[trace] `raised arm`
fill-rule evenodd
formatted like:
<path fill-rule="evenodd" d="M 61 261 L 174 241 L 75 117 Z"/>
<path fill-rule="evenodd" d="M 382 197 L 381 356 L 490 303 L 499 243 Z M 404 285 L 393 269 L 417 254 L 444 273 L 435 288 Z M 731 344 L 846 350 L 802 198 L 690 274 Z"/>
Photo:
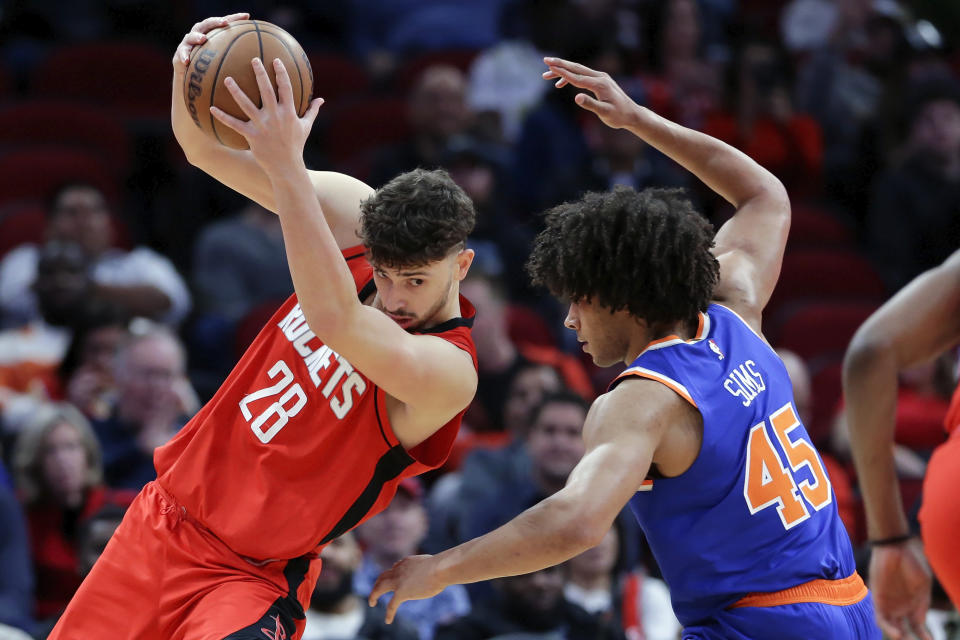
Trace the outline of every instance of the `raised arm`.
<path fill-rule="evenodd" d="M 395 592 L 386 612 L 390 622 L 402 601 L 431 597 L 451 584 L 471 583 L 505 576 L 525 574 L 561 563 L 599 544 L 620 512 L 645 479 L 664 432 L 680 418 L 680 412 L 689 411 L 672 391 L 657 382 L 637 379 L 624 382 L 611 392 L 597 399 L 589 411 L 583 430 L 587 452 L 571 473 L 564 488 L 494 531 L 433 556 L 417 556 L 405 559 L 380 576 L 370 595 L 371 607 L 385 592 Z"/>
<path fill-rule="evenodd" d="M 903 507 L 894 466 L 893 448 L 898 377 L 901 370 L 933 358 L 960 341 L 960 252 L 956 252 L 940 266 L 917 277 L 869 318 L 854 336 L 844 361 L 843 382 L 852 452 L 866 509 L 868 536 L 871 540 L 895 542 L 874 547 L 870 573 L 878 617 L 887 632 L 896 638 L 906 616 L 920 628 L 930 601 L 930 574 L 916 544 L 906 540 L 910 533 Z"/>
<path fill-rule="evenodd" d="M 329 346 L 410 411 L 391 412 L 395 433 L 408 450 L 423 441 L 468 405 L 476 389 L 477 379 L 471 355 L 437 336 L 409 334 L 384 312 L 359 302 L 355 284 L 327 222 L 303 162 L 302 149 L 323 100 L 315 99 L 302 119 L 294 111 L 291 84 L 283 64 L 274 61 L 280 98 L 274 91 L 262 62 L 255 58 L 253 66 L 264 104 L 259 110 L 230 77 L 225 84 L 250 120 L 244 123 L 213 107 L 211 111 L 219 120 L 245 136 L 251 146 L 251 154 L 262 167 L 272 186 L 286 246 L 288 263 L 301 308 L 311 330 Z M 466 274 L 467 262 L 459 277 Z"/>
<path fill-rule="evenodd" d="M 719 140 L 669 121 L 631 100 L 609 75 L 575 63 L 555 58 L 544 58 L 549 70 L 543 74 L 546 79 L 557 79 L 556 86 L 572 85 L 592 92 L 593 96 L 583 93 L 577 95 L 574 101 L 581 107 L 596 114 L 604 123 L 613 128 L 625 128 L 687 169 L 736 208 L 736 214 L 717 232 L 714 253 L 720 262 L 722 275 L 714 298 L 733 308 L 759 331 L 761 313 L 770 297 L 778 279 L 790 222 L 790 208 L 786 191 L 778 179 L 742 152 Z"/>
<path fill-rule="evenodd" d="M 185 106 L 183 97 L 184 77 L 192 48 L 206 42 L 206 34 L 231 22 L 249 18 L 248 13 L 237 13 L 222 17 L 212 17 L 195 24 L 182 40 L 173 57 L 173 73 L 171 116 L 173 132 L 188 161 L 218 181 L 260 204 L 270 211 L 278 212 L 270 180 L 249 151 L 232 149 L 222 145 L 203 133 L 193 122 Z M 369 186 L 347 175 L 331 172 L 309 171 L 310 180 L 338 245 L 342 249 L 358 245 L 359 203 L 374 192 Z"/>

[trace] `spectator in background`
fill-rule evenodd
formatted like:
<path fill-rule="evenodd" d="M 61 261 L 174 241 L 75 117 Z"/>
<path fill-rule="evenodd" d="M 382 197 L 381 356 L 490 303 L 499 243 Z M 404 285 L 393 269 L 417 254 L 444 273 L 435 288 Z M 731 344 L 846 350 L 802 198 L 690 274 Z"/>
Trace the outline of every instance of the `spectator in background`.
<path fill-rule="evenodd" d="M 190 307 L 190 297 L 187 287 L 169 260 L 146 247 L 138 247 L 128 252 L 116 247 L 111 218 L 112 214 L 104 195 L 95 186 L 84 183 L 67 183 L 56 190 L 50 202 L 48 219 L 45 232 L 47 240 L 78 243 L 91 260 L 90 273 L 93 285 L 88 294 L 97 300 L 117 305 L 131 316 L 142 316 L 175 325 L 186 315 Z M 25 245 L 12 250 L 0 263 L 0 317 L 6 326 L 15 326 L 35 320 L 40 314 L 36 297 L 31 290 L 31 284 L 36 278 L 40 251 L 35 245 Z"/>
<path fill-rule="evenodd" d="M 915 276 L 943 262 L 960 244 L 960 87 L 953 79 L 927 82 L 915 88 L 908 107 L 908 131 L 901 160 L 876 177 L 871 194 L 867 228 L 869 248 L 877 268 L 891 291 L 896 291 Z"/>
<path fill-rule="evenodd" d="M 198 400 L 186 376 L 186 353 L 179 339 L 167 329 L 159 325 L 151 325 L 140 331 L 135 329 L 131 338 L 120 348 L 115 359 L 117 391 L 109 416 L 92 424 L 103 446 L 104 469 L 107 482 L 112 486 L 138 490 L 155 478 L 153 450 L 168 441 L 198 409 Z"/>
<path fill-rule="evenodd" d="M 493 601 L 476 606 L 470 614 L 438 629 L 434 640 L 483 640 L 515 638 L 546 640 L 561 638 L 565 640 L 623 640 L 625 636 L 618 623 L 592 616 L 578 606 L 565 600 L 563 594 L 566 570 L 562 564 L 528 574 L 501 578 L 493 581 L 496 596 Z"/>
<path fill-rule="evenodd" d="M 401 482 L 396 496 L 386 509 L 359 526 L 355 532 L 364 550 L 362 563 L 354 574 L 353 585 L 355 593 L 365 597 L 369 595 L 378 576 L 401 559 L 419 552 L 428 530 L 428 515 L 424 503 L 424 489 L 417 478 L 407 478 Z M 406 602 L 398 610 L 398 619 L 403 620 L 416 627 L 421 640 L 432 640 L 437 626 L 467 614 L 470 610 L 469 598 L 464 585 L 452 585 L 432 598 Z"/>
<path fill-rule="evenodd" d="M 525 445 L 531 461 L 530 476 L 516 479 L 512 483 L 500 482 L 495 493 L 488 499 L 475 505 L 464 528 L 465 539 L 469 540 L 480 536 L 505 523 L 528 507 L 553 494 L 564 486 L 568 476 L 583 455 L 585 446 L 582 436 L 582 429 L 589 405 L 582 397 L 568 390 L 546 394 L 538 406 L 532 411 L 529 431 L 526 437 Z"/>
<path fill-rule="evenodd" d="M 855 496 L 852 479 L 842 463 L 824 447 L 820 447 L 819 453 L 836 497 L 838 513 L 853 544 L 858 545 L 862 540 L 859 523 L 860 508 Z M 814 400 L 810 372 L 804 360 L 794 352 L 784 349 L 776 349 L 777 354 L 783 362 L 793 387 L 793 398 L 798 417 L 808 432 L 813 442 L 818 442 L 821 438 L 814 428 L 813 417 Z"/>
<path fill-rule="evenodd" d="M 491 45 L 498 39 L 498 24 L 501 8 L 507 0 L 474 0 L 468 3 L 457 0 L 351 0 L 351 24 L 350 43 L 354 55 L 364 60 L 369 72 L 376 78 L 385 77 L 396 68 L 403 57 L 430 51 L 447 50 L 481 49 Z"/>
<path fill-rule="evenodd" d="M 255 203 L 250 203 L 229 219 L 213 223 L 202 231 L 194 247 L 193 278 L 200 313 L 220 319 L 232 325 L 258 304 L 271 300 L 283 300 L 293 292 L 293 286 L 287 265 L 279 217 Z"/>
<path fill-rule="evenodd" d="M 361 552 L 353 533 L 348 531 L 325 546 L 320 553 L 324 567 L 317 581 L 306 616 L 305 628 L 300 640 L 418 640 L 417 632 L 400 618 L 390 626 L 384 622 L 385 610 L 383 606 L 369 607 L 365 601 L 353 591 L 354 573 L 361 564 Z"/>
<path fill-rule="evenodd" d="M 88 575 L 114 533 L 122 521 L 127 509 L 127 505 L 121 502 L 111 502 L 105 504 L 101 508 L 85 519 L 80 528 L 78 539 L 78 569 L 81 576 Z"/>
<path fill-rule="evenodd" d="M 447 65 L 435 65 L 426 68 L 418 77 L 410 92 L 407 113 L 411 128 L 411 134 L 408 140 L 383 150 L 375 161 L 370 178 L 371 186 L 380 187 L 398 174 L 420 167 L 429 169 L 438 167 L 450 141 L 454 136 L 465 133 L 470 125 L 472 116 L 466 102 L 466 80 L 464 74 L 457 68 Z"/>
<path fill-rule="evenodd" d="M 33 631 L 33 620 L 34 574 L 31 562 L 30 547 L 27 528 L 22 508 L 11 490 L 6 486 L 0 486 L 0 547 L 0 615 L 0 627 L 7 625 L 26 631 Z"/>
<path fill-rule="evenodd" d="M 722 72 L 705 58 L 702 18 L 697 0 L 665 0 L 649 4 L 652 12 L 648 17 L 652 74 L 642 76 L 651 109 L 685 126 L 698 129 L 702 127 L 705 117 L 720 104 Z"/>
<path fill-rule="evenodd" d="M 447 473 L 435 482 L 429 496 L 430 532 L 424 544 L 426 552 L 437 553 L 466 540 L 462 527 L 477 504 L 493 499 L 501 485 L 515 485 L 531 478 L 531 464 L 525 443 L 533 412 L 539 405 L 546 394 L 559 392 L 564 386 L 556 370 L 546 365 L 528 364 L 513 377 L 504 407 L 504 426 L 509 439 L 504 446 L 477 446 L 467 454 L 459 471 Z"/>
<path fill-rule="evenodd" d="M 508 317 L 509 305 L 503 280 L 474 267 L 460 286 L 464 295 L 483 311 L 478 313 L 473 326 L 472 335 L 477 346 L 479 373 L 479 381 L 477 395 L 466 416 L 468 423 L 477 431 L 503 431 L 505 427 L 503 413 L 511 381 L 521 369 L 532 363 L 546 364 L 556 369 L 565 385 L 586 397 L 592 396 L 592 386 L 580 362 L 554 348 L 514 344 L 509 334 Z"/>
<path fill-rule="evenodd" d="M 13 453 L 13 466 L 17 487 L 26 510 L 34 569 L 37 577 L 35 618 L 41 621 L 59 616 L 81 583 L 77 554 L 77 537 L 81 522 L 108 502 L 117 501 L 129 504 L 134 493 L 114 492 L 103 485 L 100 447 L 88 422 L 75 408 L 67 404 L 46 405 L 18 437 Z"/>
<path fill-rule="evenodd" d="M 217 379 L 217 385 L 236 362 L 237 329 L 252 310 L 258 314 L 263 307 L 276 303 L 276 307 L 293 292 L 293 285 L 287 264 L 279 217 L 256 203 L 247 202 L 237 214 L 206 226 L 201 232 L 193 249 L 193 271 L 192 284 L 197 295 L 197 313 L 189 328 L 188 345 L 200 369 Z M 193 371 L 194 381 L 203 392 L 205 379 Z"/>
<path fill-rule="evenodd" d="M 623 540 L 617 525 L 623 522 L 621 517 L 610 530 L 599 545 L 567 561 L 567 581 L 564 587 L 564 597 L 590 614 L 608 622 L 620 624 L 628 638 L 642 638 L 646 640 L 677 640 L 681 631 L 681 626 L 672 609 L 668 587 L 663 581 L 649 576 L 643 570 L 631 571 L 623 564 Z"/>
<path fill-rule="evenodd" d="M 789 62 L 776 43 L 760 40 L 748 40 L 741 46 L 732 69 L 727 108 L 714 111 L 706 117 L 703 127 L 705 133 L 737 147 L 780 178 L 792 196 L 817 194 L 820 188 L 823 157 L 823 144 L 819 125 L 812 117 L 796 112 L 793 104 L 791 71 Z"/>
<path fill-rule="evenodd" d="M 38 403 L 63 394 L 57 374 L 57 368 L 68 348 L 73 323 L 82 321 L 91 309 L 92 304 L 88 297 L 91 284 L 88 275 L 89 262 L 79 244 L 50 241 L 37 251 L 37 270 L 32 285 L 41 315 L 23 325 L 0 332 L 0 407 L 3 411 L 3 430 L 7 436 L 16 432 L 36 409 Z"/>
<path fill-rule="evenodd" d="M 117 353 L 129 338 L 130 334 L 125 317 L 113 308 L 104 308 L 102 312 L 91 314 L 76 329 L 66 353 L 58 368 L 59 377 L 66 390 L 66 398 L 91 420 L 106 419 L 116 398 L 117 384 L 115 362 Z"/>

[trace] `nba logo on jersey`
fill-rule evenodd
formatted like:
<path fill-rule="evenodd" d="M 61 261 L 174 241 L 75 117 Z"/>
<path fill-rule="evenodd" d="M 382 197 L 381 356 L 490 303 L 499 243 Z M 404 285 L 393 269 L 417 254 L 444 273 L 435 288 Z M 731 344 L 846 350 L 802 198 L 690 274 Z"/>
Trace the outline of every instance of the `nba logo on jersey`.
<path fill-rule="evenodd" d="M 725 356 L 716 343 L 712 338 L 708 340 L 709 347 L 718 357 L 721 360 L 723 360 Z"/>

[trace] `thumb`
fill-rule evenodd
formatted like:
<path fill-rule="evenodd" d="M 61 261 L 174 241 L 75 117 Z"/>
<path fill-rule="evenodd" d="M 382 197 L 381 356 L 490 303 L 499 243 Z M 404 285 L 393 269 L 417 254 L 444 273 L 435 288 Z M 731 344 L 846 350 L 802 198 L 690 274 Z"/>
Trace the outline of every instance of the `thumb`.
<path fill-rule="evenodd" d="M 312 100 L 307 111 L 305 113 L 302 118 L 308 125 L 312 126 L 318 114 L 320 107 L 324 102 L 324 98 L 317 98 Z"/>
<path fill-rule="evenodd" d="M 580 93 L 575 96 L 575 102 L 581 107 L 598 115 L 605 115 L 609 109 L 609 105 L 585 93 Z"/>

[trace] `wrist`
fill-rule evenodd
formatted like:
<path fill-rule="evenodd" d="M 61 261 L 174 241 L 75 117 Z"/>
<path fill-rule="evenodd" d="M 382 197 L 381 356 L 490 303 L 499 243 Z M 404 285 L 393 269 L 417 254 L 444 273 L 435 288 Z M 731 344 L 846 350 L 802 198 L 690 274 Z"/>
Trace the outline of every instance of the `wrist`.
<path fill-rule="evenodd" d="M 916 534 L 908 533 L 871 539 L 867 541 L 868 546 L 873 547 L 884 547 L 899 546 L 905 544 L 914 538 Z"/>

